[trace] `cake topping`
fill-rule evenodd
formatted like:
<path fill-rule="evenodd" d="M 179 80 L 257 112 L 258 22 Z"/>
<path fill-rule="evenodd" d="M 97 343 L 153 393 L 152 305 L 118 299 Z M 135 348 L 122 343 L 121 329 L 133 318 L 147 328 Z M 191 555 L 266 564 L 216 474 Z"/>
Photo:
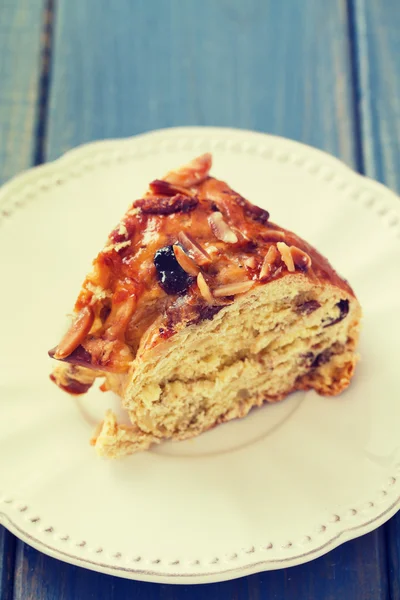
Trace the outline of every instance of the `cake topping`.
<path fill-rule="evenodd" d="M 289 272 L 293 272 L 295 271 L 295 267 L 291 252 L 289 246 L 284 242 L 277 242 L 277 247 L 281 255 L 282 259 L 286 266 Z"/>
<path fill-rule="evenodd" d="M 209 287 L 202 273 L 199 273 L 197 277 L 197 282 L 199 289 L 200 292 L 202 296 L 207 302 L 209 304 L 215 304 L 214 299 Z"/>
<path fill-rule="evenodd" d="M 348 286 L 333 272 L 326 260 L 300 238 L 270 222 L 268 212 L 253 205 L 223 182 L 210 176 L 211 156 L 206 153 L 183 167 L 151 182 L 143 198 L 136 200 L 110 235 L 107 243 L 94 262 L 92 272 L 88 275 L 75 306 L 77 319 L 57 349 L 56 358 L 107 370 L 111 372 L 125 372 L 136 355 L 144 334 L 160 316 L 174 325 L 165 329 L 164 335 L 172 336 L 183 323 L 199 322 L 206 308 L 218 307 L 233 302 L 233 295 L 244 293 L 253 287 L 286 276 L 288 272 L 300 271 L 313 279 L 328 280 L 346 290 Z M 335 310 L 341 315 L 347 310 L 344 306 Z"/>
<path fill-rule="evenodd" d="M 134 206 L 140 208 L 143 213 L 148 214 L 155 214 L 166 215 L 179 212 L 183 212 L 186 213 L 192 211 L 197 206 L 198 202 L 197 198 L 181 194 L 177 194 L 173 196 L 163 197 L 153 197 L 151 196 L 135 201 Z"/>
<path fill-rule="evenodd" d="M 196 277 L 200 270 L 196 264 L 184 251 L 179 245 L 174 245 L 173 248 L 176 260 L 182 268 L 187 273 L 192 276 Z"/>
<path fill-rule="evenodd" d="M 265 229 L 261 234 L 262 239 L 265 241 L 271 242 L 280 241 L 284 241 L 285 237 L 285 235 L 283 231 L 267 228 L 269 229 Z"/>
<path fill-rule="evenodd" d="M 263 261 L 259 275 L 259 279 L 261 280 L 269 278 L 272 274 L 274 269 L 274 265 L 275 265 L 279 257 L 279 253 L 275 245 L 271 245 L 268 250 L 266 255 Z"/>
<path fill-rule="evenodd" d="M 54 358 L 59 359 L 67 358 L 79 345 L 88 334 L 94 321 L 94 313 L 90 306 L 85 306 L 78 314 L 76 318 L 58 345 L 54 353 Z"/>
<path fill-rule="evenodd" d="M 212 165 L 212 157 L 210 153 L 206 153 L 196 158 L 186 165 L 176 170 L 169 172 L 164 178 L 164 180 L 174 185 L 179 185 L 185 187 L 190 187 L 199 184 L 207 178 Z"/>
<path fill-rule="evenodd" d="M 180 266 L 175 256 L 174 250 L 172 245 L 161 248 L 154 255 L 154 264 L 156 268 L 158 280 L 160 285 L 167 294 L 172 295 L 185 293 L 193 282 L 193 278 Z"/>
<path fill-rule="evenodd" d="M 153 195 L 173 196 L 179 193 L 190 197 L 196 195 L 188 189 L 182 186 L 172 184 L 167 181 L 157 179 L 149 184 L 150 190 L 155 194 Z"/>
<path fill-rule="evenodd" d="M 238 242 L 238 237 L 227 224 L 222 215 L 218 210 L 217 212 L 212 212 L 208 219 L 209 224 L 212 231 L 215 236 L 220 240 L 224 242 L 232 244 Z"/>
<path fill-rule="evenodd" d="M 290 250 L 293 261 L 296 267 L 303 271 L 308 270 L 311 266 L 312 262 L 310 256 L 299 248 L 295 246 L 290 246 Z"/>
<path fill-rule="evenodd" d="M 197 242 L 194 239 L 189 233 L 185 232 L 180 232 L 178 235 L 178 239 L 184 248 L 198 265 L 201 266 L 209 264 L 213 261 L 207 251 Z"/>

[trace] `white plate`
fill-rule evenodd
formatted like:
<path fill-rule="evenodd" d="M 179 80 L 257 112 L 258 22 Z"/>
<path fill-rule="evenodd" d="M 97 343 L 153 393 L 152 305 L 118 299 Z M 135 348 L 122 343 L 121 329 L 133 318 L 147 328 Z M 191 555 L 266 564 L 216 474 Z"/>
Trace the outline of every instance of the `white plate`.
<path fill-rule="evenodd" d="M 7 184 L 0 193 L 1 327 L 0 511 L 3 524 L 19 537 L 50 556 L 95 570 L 135 579 L 174 583 L 195 583 L 225 580 L 263 570 L 298 564 L 315 558 L 343 542 L 378 527 L 399 509 L 400 453 L 399 351 L 400 325 L 400 206 L 395 195 L 380 185 L 358 175 L 331 156 L 294 142 L 253 132 L 209 128 L 184 128 L 155 132 L 130 139 L 94 143 L 71 152 L 58 161 L 30 171 Z M 271 212 L 273 220 L 299 233 L 321 250 L 354 287 L 365 312 L 360 350 L 363 357 L 349 390 L 338 398 L 321 398 L 312 392 L 295 394 L 282 403 L 253 411 L 246 419 L 224 425 L 191 441 L 167 444 L 119 462 L 101 461 L 87 443 L 94 424 L 116 399 L 95 389 L 77 403 L 48 380 L 51 364 L 47 354 L 64 330 L 63 315 L 69 312 L 92 259 L 131 201 L 140 196 L 149 180 L 209 149 L 214 155 L 213 173 Z"/>

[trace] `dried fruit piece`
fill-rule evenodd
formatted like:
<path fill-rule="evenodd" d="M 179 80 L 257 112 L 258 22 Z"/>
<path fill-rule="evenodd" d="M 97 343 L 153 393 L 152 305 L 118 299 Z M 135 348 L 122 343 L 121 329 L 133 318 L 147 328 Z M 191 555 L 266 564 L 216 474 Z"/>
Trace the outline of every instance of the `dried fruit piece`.
<path fill-rule="evenodd" d="M 295 271 L 295 267 L 293 259 L 290 250 L 289 246 L 286 243 L 282 242 L 277 242 L 277 247 L 281 255 L 281 257 L 287 268 L 289 272 L 293 272 Z"/>
<path fill-rule="evenodd" d="M 166 293 L 170 295 L 185 293 L 193 282 L 193 278 L 189 276 L 187 272 L 181 267 L 176 259 L 174 251 L 172 246 L 167 246 L 160 249 L 155 253 L 154 262 L 156 269 L 159 283 Z"/>
<path fill-rule="evenodd" d="M 251 289 L 254 285 L 254 282 L 250 280 L 246 280 L 248 281 L 236 282 L 220 286 L 214 289 L 213 293 L 216 298 L 227 296 L 233 296 L 239 294 L 244 293 Z"/>
<path fill-rule="evenodd" d="M 193 276 L 197 276 L 200 270 L 196 264 L 184 251 L 179 245 L 173 245 L 174 254 L 177 261 L 184 271 Z"/>
<path fill-rule="evenodd" d="M 341 299 L 335 306 L 339 308 L 340 313 L 338 317 L 327 324 L 323 326 L 326 328 L 336 324 L 344 319 L 347 315 L 349 311 L 349 300 L 345 299 Z"/>
<path fill-rule="evenodd" d="M 198 265 L 203 266 L 212 263 L 212 259 L 206 250 L 197 242 L 194 239 L 189 233 L 185 232 L 180 232 L 178 235 L 178 239 L 184 248 Z"/>
<path fill-rule="evenodd" d="M 295 246 L 290 246 L 290 250 L 294 264 L 298 268 L 302 271 L 307 271 L 311 266 L 312 262 L 310 256 L 305 252 Z"/>
<path fill-rule="evenodd" d="M 295 312 L 299 314 L 308 315 L 315 311 L 316 310 L 321 307 L 321 303 L 314 299 L 311 300 L 309 300 L 297 305 L 296 308 Z"/>
<path fill-rule="evenodd" d="M 59 359 L 65 358 L 73 352 L 80 344 L 89 332 L 94 321 L 94 311 L 88 306 L 81 309 L 73 323 L 60 342 L 57 347 L 54 354 L 54 358 Z"/>
<path fill-rule="evenodd" d="M 331 348 L 327 348 L 317 355 L 313 361 L 311 366 L 312 368 L 316 368 L 321 366 L 329 362 L 334 353 Z"/>
<path fill-rule="evenodd" d="M 134 206 L 140 208 L 144 214 L 157 214 L 166 215 L 179 212 L 187 213 L 193 210 L 198 205 L 198 198 L 180 194 L 176 194 L 175 196 L 169 197 L 148 197 L 135 201 Z"/>
<path fill-rule="evenodd" d="M 214 212 L 208 217 L 208 221 L 211 229 L 214 235 L 220 240 L 227 243 L 238 243 L 238 238 L 237 236 L 228 225 L 223 218 L 222 212 L 218 212 Z"/>
<path fill-rule="evenodd" d="M 273 272 L 274 265 L 279 257 L 279 253 L 275 245 L 271 245 L 268 250 L 266 255 L 263 261 L 259 275 L 259 279 L 262 280 L 267 278 L 271 276 Z"/>
<path fill-rule="evenodd" d="M 197 277 L 197 284 L 199 288 L 199 290 L 203 298 L 210 304 L 215 304 L 214 299 L 209 287 L 202 273 L 199 273 Z"/>

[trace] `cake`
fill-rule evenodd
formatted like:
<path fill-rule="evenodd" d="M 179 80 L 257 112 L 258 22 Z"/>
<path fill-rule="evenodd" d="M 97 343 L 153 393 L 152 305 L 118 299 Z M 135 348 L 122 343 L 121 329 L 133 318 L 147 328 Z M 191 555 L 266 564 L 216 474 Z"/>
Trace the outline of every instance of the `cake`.
<path fill-rule="evenodd" d="M 209 175 L 213 158 L 206 154 L 152 182 L 144 196 L 133 202 L 95 260 L 76 301 L 73 322 L 58 345 L 49 353 L 57 362 L 50 379 L 70 394 L 85 394 L 97 378 L 102 378 L 101 390 L 117 393 L 131 425 L 120 423 L 110 409 L 90 440 L 100 455 L 115 458 L 146 449 L 165 440 L 184 440 L 232 419 L 244 417 L 254 407 L 281 400 L 295 390 L 313 390 L 322 395 L 337 395 L 349 385 L 357 362 L 356 348 L 362 310 L 348 282 L 339 276 L 321 254 L 297 235 L 271 222 L 267 211 L 251 203 L 223 182 Z"/>

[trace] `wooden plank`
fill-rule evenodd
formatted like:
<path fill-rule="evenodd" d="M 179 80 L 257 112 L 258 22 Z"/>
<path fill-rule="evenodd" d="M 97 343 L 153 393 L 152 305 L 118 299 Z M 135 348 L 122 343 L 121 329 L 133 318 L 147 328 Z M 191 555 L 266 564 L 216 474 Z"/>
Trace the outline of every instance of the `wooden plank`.
<path fill-rule="evenodd" d="M 400 26 L 400 3 L 387 0 L 383 2 L 372 0 L 355 0 L 354 9 L 354 27 L 359 93 L 359 110 L 361 122 L 362 142 L 362 149 L 366 174 L 381 181 L 399 193 L 400 189 L 400 74 L 399 70 L 400 42 L 399 34 Z M 386 526 L 390 583 L 390 600 L 400 600 L 400 515 L 396 515 Z"/>
<path fill-rule="evenodd" d="M 53 159 L 71 147 L 94 139 L 125 136 L 160 127 L 183 125 L 219 125 L 255 129 L 288 136 L 325 149 L 352 163 L 354 159 L 354 143 L 348 61 L 347 20 L 344 1 L 294 0 L 279 2 L 272 0 L 231 0 L 227 2 L 185 0 L 119 0 L 111 6 L 108 0 L 60 0 L 57 9 L 56 42 L 54 55 L 47 158 Z"/>
<path fill-rule="evenodd" d="M 354 0 L 354 20 L 359 96 L 359 111 L 361 120 L 362 146 L 366 174 L 383 182 L 394 190 L 400 191 L 400 82 L 399 67 L 400 45 L 399 31 L 400 23 L 400 2 L 386 0 L 377 3 L 373 0 Z"/>
<path fill-rule="evenodd" d="M 14 563 L 15 555 L 15 547 L 16 541 L 13 535 L 10 534 L 4 527 L 0 527 L 0 596 L 1 600 L 11 600 L 13 596 Z"/>
<path fill-rule="evenodd" d="M 285 2 L 270 0 L 231 0 L 227 2 L 180 0 L 118 0 L 117 4 L 103 0 L 58 0 L 47 143 L 47 158 L 53 159 L 75 145 L 95 139 L 130 135 L 154 128 L 178 125 L 222 125 L 256 129 L 284 135 L 323 148 L 356 167 L 357 154 L 354 117 L 346 4 L 343 0 L 292 0 Z M 46 598 L 61 600 L 78 597 L 113 598 L 220 598 L 331 599 L 340 597 L 364 600 L 383 600 L 388 597 L 385 548 L 382 529 L 341 547 L 316 561 L 296 568 L 266 573 L 230 582 L 192 588 L 138 583 L 112 578 L 67 565 L 46 557 L 22 544 L 18 547 L 15 583 L 15 599 Z"/>
<path fill-rule="evenodd" d="M 0 184 L 22 170 L 31 166 L 35 145 L 36 116 L 39 86 L 40 56 L 40 39 L 42 27 L 43 0 L 0 0 Z M 11 600 L 13 592 L 13 581 L 15 546 L 15 538 L 4 528 L 0 526 L 0 599 Z"/>
<path fill-rule="evenodd" d="M 98 600 L 116 600 L 124 598 L 132 598 L 143 600 L 205 600 L 240 600 L 244 599 L 255 600 L 269 599 L 280 600 L 336 600 L 340 599 L 363 600 L 379 600 L 388 597 L 387 580 L 384 576 L 386 565 L 385 556 L 381 549 L 385 544 L 377 545 L 375 532 L 344 545 L 315 561 L 293 568 L 259 574 L 227 582 L 197 586 L 182 586 L 162 585 L 131 581 L 108 576 L 69 565 L 48 557 L 21 543 L 18 547 L 14 599 L 57 600 L 71 600 L 91 598 Z M 379 537 L 384 533 L 380 530 Z"/>
<path fill-rule="evenodd" d="M 37 113 L 40 73 L 41 38 L 44 0 L 0 0 L 0 183 L 31 165 L 35 149 L 36 117 Z"/>

